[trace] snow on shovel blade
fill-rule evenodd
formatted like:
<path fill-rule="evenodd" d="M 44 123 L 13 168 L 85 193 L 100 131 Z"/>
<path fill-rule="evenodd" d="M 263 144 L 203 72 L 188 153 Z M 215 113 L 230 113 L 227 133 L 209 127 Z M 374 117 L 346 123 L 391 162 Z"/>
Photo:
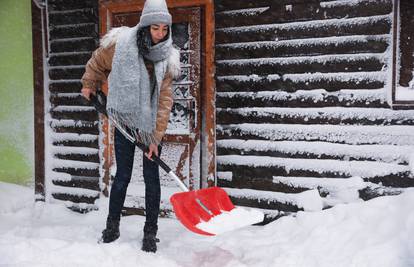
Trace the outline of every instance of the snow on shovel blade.
<path fill-rule="evenodd" d="M 198 234 L 211 236 L 256 223 L 262 222 L 264 218 L 264 214 L 258 211 L 249 211 L 242 208 L 235 208 L 229 197 L 225 191 L 217 186 L 205 189 L 197 190 L 187 192 L 177 193 L 171 196 L 170 200 L 173 206 L 176 217 L 180 220 L 182 224 L 190 230 Z"/>

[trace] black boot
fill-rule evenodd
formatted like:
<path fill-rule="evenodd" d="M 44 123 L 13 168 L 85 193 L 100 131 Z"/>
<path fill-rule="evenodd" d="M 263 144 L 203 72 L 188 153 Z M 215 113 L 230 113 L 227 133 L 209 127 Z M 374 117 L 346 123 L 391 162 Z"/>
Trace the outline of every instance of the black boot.
<path fill-rule="evenodd" d="M 152 225 L 145 223 L 144 230 L 144 234 L 142 242 L 142 246 L 141 250 L 145 251 L 146 252 L 151 252 L 155 253 L 157 251 L 157 247 L 156 243 L 160 241 L 156 237 L 157 232 L 158 228 L 157 225 Z"/>
<path fill-rule="evenodd" d="M 101 243 L 109 243 L 114 241 L 119 238 L 120 234 L 119 229 L 120 218 L 114 218 L 110 216 L 108 216 L 106 224 L 106 230 L 105 228 L 102 232 L 102 236 L 100 240 Z"/>

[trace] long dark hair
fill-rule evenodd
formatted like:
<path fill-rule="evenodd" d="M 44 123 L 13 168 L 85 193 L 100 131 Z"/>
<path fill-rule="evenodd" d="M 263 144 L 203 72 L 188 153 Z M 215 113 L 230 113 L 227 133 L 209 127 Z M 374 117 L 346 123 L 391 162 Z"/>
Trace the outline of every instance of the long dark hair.
<path fill-rule="evenodd" d="M 147 55 L 149 52 L 152 45 L 153 45 L 151 36 L 150 27 L 151 26 L 147 26 L 145 27 L 139 28 L 137 32 L 137 44 L 139 52 L 143 55 Z M 168 28 L 168 32 L 164 38 L 160 41 L 162 42 L 168 39 L 169 37 L 170 32 L 170 28 Z"/>

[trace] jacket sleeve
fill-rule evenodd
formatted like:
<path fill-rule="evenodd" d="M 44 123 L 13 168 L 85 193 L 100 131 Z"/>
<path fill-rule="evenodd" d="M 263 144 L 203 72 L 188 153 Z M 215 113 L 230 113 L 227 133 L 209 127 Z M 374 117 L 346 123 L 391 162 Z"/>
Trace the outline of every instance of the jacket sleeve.
<path fill-rule="evenodd" d="M 159 102 L 157 114 L 156 124 L 156 128 L 154 132 L 154 135 L 158 143 L 160 143 L 164 135 L 167 128 L 169 119 L 173 104 L 173 95 L 172 86 L 173 78 L 171 74 L 167 73 L 164 78 L 161 85 L 160 90 Z"/>
<path fill-rule="evenodd" d="M 109 74 L 111 70 L 112 65 L 112 61 L 115 49 L 115 44 L 108 47 L 101 46 L 94 51 L 91 57 L 87 63 L 85 68 L 85 72 L 81 80 L 83 88 L 89 88 L 95 91 L 101 87 L 102 83 L 106 81 Z"/>

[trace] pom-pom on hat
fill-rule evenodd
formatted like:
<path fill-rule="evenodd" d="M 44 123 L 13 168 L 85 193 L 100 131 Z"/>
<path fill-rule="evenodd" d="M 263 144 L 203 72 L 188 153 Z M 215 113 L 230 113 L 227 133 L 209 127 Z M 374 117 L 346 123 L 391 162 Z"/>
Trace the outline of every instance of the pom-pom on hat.
<path fill-rule="evenodd" d="M 139 24 L 139 27 L 145 27 L 154 24 L 158 24 L 162 23 L 164 24 L 171 25 L 172 23 L 172 19 L 171 15 L 168 10 L 165 0 L 146 0 L 141 16 Z"/>

